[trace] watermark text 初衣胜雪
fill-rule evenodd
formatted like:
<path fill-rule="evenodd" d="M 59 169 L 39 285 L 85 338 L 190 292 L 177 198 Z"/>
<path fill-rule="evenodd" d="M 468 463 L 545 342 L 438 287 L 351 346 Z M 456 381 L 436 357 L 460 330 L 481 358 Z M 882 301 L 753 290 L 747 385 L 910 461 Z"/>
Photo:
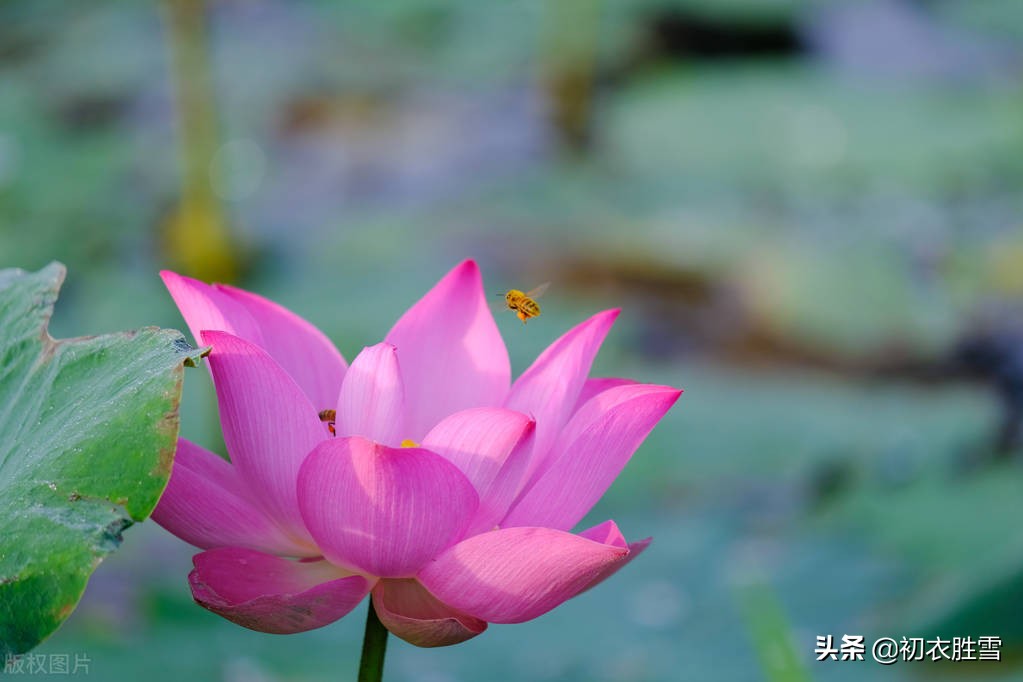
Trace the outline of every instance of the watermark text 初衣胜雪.
<path fill-rule="evenodd" d="M 868 656 L 879 664 L 890 665 L 899 662 L 924 661 L 1000 661 L 1001 638 L 997 636 L 970 636 L 946 638 L 939 637 L 929 638 L 903 636 L 898 639 L 891 637 L 880 637 L 872 641 L 869 646 L 864 635 L 845 635 L 837 642 L 834 635 L 817 635 L 815 653 L 817 661 L 864 661 Z"/>

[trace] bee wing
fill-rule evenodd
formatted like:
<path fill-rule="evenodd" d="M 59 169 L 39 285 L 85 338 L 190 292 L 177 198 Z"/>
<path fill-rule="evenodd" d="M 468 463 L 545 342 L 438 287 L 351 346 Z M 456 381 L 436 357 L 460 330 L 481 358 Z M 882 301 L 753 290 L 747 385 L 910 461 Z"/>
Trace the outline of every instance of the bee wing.
<path fill-rule="evenodd" d="M 498 293 L 494 295 L 501 300 L 492 301 L 489 303 L 489 307 L 492 312 L 504 311 L 509 309 L 505 299 L 505 293 Z"/>
<path fill-rule="evenodd" d="M 541 297 L 550 285 L 550 282 L 545 282 L 536 287 L 525 294 L 529 298 L 535 299 Z"/>

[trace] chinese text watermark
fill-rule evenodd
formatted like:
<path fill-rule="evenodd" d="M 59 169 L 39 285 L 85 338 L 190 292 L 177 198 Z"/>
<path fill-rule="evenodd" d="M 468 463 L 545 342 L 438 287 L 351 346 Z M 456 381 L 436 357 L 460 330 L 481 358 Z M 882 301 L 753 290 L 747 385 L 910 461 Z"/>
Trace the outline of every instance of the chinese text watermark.
<path fill-rule="evenodd" d="M 92 661 L 86 654 L 78 653 L 52 653 L 48 654 L 32 653 L 27 653 L 20 655 L 9 654 L 5 655 L 3 673 L 8 674 L 39 675 L 89 675 L 89 667 Z"/>
<path fill-rule="evenodd" d="M 864 661 L 868 655 L 875 661 L 883 665 L 891 665 L 897 662 L 924 661 L 1000 661 L 1001 637 L 993 636 L 940 638 L 902 637 L 898 640 L 892 637 L 879 637 L 868 647 L 864 635 L 846 635 L 836 642 L 834 635 L 817 635 L 815 653 L 817 661 Z"/>

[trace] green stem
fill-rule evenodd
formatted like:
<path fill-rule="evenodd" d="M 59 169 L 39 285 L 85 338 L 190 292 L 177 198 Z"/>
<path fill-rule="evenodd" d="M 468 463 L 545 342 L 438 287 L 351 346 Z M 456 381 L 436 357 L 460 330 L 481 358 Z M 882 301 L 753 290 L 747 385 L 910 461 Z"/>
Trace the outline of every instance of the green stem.
<path fill-rule="evenodd" d="M 371 598 L 370 597 L 366 623 L 363 646 L 358 676 L 358 682 L 381 682 L 388 632 L 377 615 Z"/>
<path fill-rule="evenodd" d="M 215 203 L 216 199 L 209 182 L 210 165 L 217 146 L 217 118 L 214 103 L 214 91 L 208 44 L 207 9 L 205 0 L 164 0 L 171 51 L 171 63 L 180 127 L 180 145 L 183 174 L 183 194 L 193 201 Z"/>

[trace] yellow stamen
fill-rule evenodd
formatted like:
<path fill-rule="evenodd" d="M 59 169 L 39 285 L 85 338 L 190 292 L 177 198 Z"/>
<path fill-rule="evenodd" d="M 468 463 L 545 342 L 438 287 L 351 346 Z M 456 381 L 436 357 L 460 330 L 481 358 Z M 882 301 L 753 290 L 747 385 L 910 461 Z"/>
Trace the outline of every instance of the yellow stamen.
<path fill-rule="evenodd" d="M 405 439 L 401 441 L 401 448 L 416 448 L 420 447 L 418 443 L 410 439 Z"/>

